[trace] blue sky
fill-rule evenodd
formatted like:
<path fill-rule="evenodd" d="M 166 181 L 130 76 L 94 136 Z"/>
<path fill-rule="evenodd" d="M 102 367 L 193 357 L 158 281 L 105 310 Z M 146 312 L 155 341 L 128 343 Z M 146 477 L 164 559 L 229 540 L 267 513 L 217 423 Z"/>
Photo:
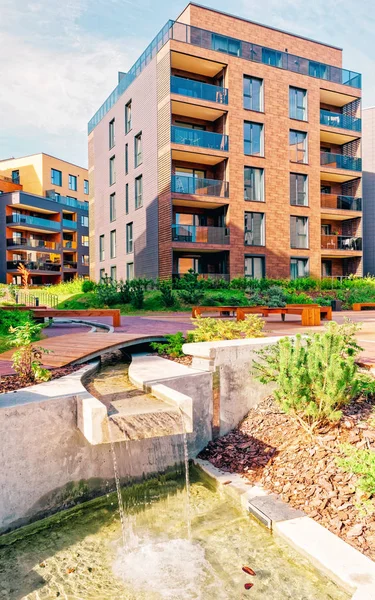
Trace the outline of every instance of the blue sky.
<path fill-rule="evenodd" d="M 87 166 L 87 122 L 116 85 L 118 70 L 127 71 L 167 19 L 174 19 L 187 4 L 186 0 L 48 0 L 2 0 L 0 25 L 1 45 L 0 49 L 1 71 L 0 102 L 0 158 L 30 154 L 43 151 L 82 165 Z M 375 28 L 375 12 L 373 0 L 337 0 L 330 2 L 323 0 L 265 0 L 261 2 L 253 0 L 207 0 L 202 4 L 256 21 L 338 46 L 344 49 L 344 67 L 363 73 L 364 107 L 375 105 L 375 46 L 373 39 Z"/>

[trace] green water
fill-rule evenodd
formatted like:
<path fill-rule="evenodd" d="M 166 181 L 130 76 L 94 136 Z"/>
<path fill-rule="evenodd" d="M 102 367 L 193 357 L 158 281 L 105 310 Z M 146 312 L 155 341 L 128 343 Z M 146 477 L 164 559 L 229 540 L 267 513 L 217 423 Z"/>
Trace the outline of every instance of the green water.
<path fill-rule="evenodd" d="M 92 501 L 1 538 L 0 557 L 0 597 L 9 600 L 27 599 L 38 600 L 56 598 L 67 600 L 239 600 L 247 598 L 267 600 L 343 600 L 350 598 L 333 584 L 321 576 L 296 554 L 276 544 L 269 532 L 230 503 L 206 481 L 197 479 L 197 474 L 192 472 L 191 501 L 192 539 L 188 541 L 184 508 L 186 504 L 182 478 L 156 481 L 146 486 L 134 487 L 123 495 L 128 515 L 129 547 L 124 551 L 115 493 Z M 256 577 L 249 577 L 242 572 L 243 564 L 255 569 Z M 255 586 L 247 592 L 243 584 L 252 580 Z"/>

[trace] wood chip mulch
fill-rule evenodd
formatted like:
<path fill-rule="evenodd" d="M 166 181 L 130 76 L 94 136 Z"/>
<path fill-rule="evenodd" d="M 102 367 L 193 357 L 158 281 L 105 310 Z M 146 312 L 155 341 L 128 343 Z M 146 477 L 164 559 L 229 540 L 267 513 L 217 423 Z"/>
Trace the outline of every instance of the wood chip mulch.
<path fill-rule="evenodd" d="M 193 357 L 191 356 L 173 357 L 167 354 L 164 354 L 160 355 L 156 353 L 153 355 L 157 356 L 161 356 L 162 358 L 170 360 L 174 362 L 177 362 L 186 366 L 191 366 Z"/>
<path fill-rule="evenodd" d="M 36 384 L 33 382 L 26 383 L 24 382 L 16 375 L 7 375 L 0 378 L 0 393 L 14 392 L 20 389 L 25 387 L 29 387 Z M 52 369 L 51 370 L 52 375 L 51 380 L 57 379 L 75 372 L 85 366 L 83 363 L 78 365 L 73 365 Z"/>
<path fill-rule="evenodd" d="M 347 407 L 338 425 L 321 430 L 318 435 L 311 436 L 291 417 L 281 412 L 272 399 L 268 398 L 252 410 L 237 428 L 225 436 L 209 443 L 199 456 L 222 470 L 241 474 L 252 484 L 261 484 L 264 488 L 277 494 L 292 506 L 302 511 L 375 561 L 375 498 L 369 499 L 356 489 L 357 476 L 343 471 L 337 465 L 337 458 L 344 456 L 339 444 L 349 443 L 358 448 L 367 448 L 375 451 L 375 429 L 374 404 L 366 400 L 358 401 Z"/>

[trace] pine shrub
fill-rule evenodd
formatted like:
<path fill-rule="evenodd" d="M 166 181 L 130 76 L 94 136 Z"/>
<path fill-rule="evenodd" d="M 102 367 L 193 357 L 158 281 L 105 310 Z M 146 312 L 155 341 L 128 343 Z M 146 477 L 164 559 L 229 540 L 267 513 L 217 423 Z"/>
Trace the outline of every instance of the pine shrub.
<path fill-rule="evenodd" d="M 263 330 L 264 322 L 259 316 L 250 314 L 246 316 L 244 321 L 233 321 L 210 318 L 200 318 L 192 319 L 195 329 L 189 332 L 188 337 L 188 341 L 199 342 L 229 340 L 245 338 L 258 338 L 264 336 Z"/>

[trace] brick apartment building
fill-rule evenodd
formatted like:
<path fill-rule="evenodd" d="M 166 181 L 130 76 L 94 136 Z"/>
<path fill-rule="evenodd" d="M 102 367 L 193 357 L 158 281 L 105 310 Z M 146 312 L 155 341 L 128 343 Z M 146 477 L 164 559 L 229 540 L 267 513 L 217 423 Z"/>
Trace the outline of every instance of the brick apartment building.
<path fill-rule="evenodd" d="M 361 120 L 361 74 L 343 69 L 341 49 L 258 24 L 195 4 L 191 2 L 175 21 L 168 21 L 127 74 L 119 73 L 119 84 L 89 123 L 89 174 L 92 193 L 90 200 L 90 275 L 97 279 L 105 273 L 116 278 L 177 276 L 192 268 L 204 276 L 231 278 L 239 276 L 258 277 L 343 276 L 362 273 Z"/>
<path fill-rule="evenodd" d="M 21 277 L 18 271 L 19 264 L 24 264 L 30 272 L 30 285 L 46 285 L 70 280 L 77 276 L 88 277 L 89 267 L 88 195 L 89 191 L 87 170 L 44 153 L 30 156 L 9 159 L 0 161 L 0 282 L 21 284 Z"/>

